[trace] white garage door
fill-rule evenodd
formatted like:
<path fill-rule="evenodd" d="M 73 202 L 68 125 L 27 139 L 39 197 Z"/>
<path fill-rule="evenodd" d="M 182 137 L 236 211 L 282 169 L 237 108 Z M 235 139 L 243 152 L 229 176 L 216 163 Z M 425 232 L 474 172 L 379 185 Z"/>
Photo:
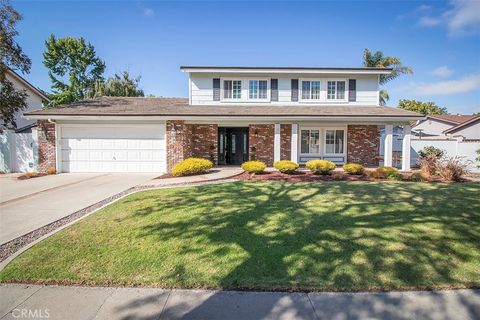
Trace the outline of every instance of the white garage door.
<path fill-rule="evenodd" d="M 90 126 L 61 126 L 61 159 L 63 172 L 166 172 L 166 159 L 165 128 L 164 123 L 159 125 L 125 126 L 104 126 L 100 125 Z"/>

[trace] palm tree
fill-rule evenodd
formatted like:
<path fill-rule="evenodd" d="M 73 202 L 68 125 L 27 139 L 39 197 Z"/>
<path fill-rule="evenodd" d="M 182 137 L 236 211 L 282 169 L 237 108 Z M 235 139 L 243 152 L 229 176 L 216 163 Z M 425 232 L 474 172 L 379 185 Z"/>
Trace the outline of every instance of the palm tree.
<path fill-rule="evenodd" d="M 409 67 L 403 66 L 400 59 L 396 57 L 390 56 L 384 56 L 382 51 L 376 51 L 373 55 L 367 47 L 364 51 L 363 60 L 363 64 L 365 67 L 386 68 L 393 68 L 392 73 L 388 75 L 380 75 L 380 79 L 379 83 L 382 85 L 398 77 L 402 74 L 413 74 L 413 70 Z M 386 90 L 382 89 L 380 92 L 380 104 L 384 106 L 389 99 L 389 96 Z"/>

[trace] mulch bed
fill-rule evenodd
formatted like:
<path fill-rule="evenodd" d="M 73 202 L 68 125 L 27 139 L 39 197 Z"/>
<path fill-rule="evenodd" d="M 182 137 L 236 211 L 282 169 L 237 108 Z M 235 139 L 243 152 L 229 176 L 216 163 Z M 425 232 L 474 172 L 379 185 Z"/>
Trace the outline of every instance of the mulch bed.
<path fill-rule="evenodd" d="M 174 178 L 178 178 L 178 176 L 175 176 L 171 173 L 166 173 L 164 174 L 159 176 L 153 179 L 163 179 Z M 218 172 L 221 170 L 217 170 L 213 169 L 215 170 L 210 170 L 207 172 L 200 174 L 202 175 L 206 175 Z M 183 177 L 187 176 L 189 175 L 185 175 Z"/>
<path fill-rule="evenodd" d="M 26 180 L 34 178 L 41 177 L 47 175 L 47 173 L 38 173 L 34 172 L 36 173 L 26 173 L 21 175 L 16 178 L 19 180 Z"/>

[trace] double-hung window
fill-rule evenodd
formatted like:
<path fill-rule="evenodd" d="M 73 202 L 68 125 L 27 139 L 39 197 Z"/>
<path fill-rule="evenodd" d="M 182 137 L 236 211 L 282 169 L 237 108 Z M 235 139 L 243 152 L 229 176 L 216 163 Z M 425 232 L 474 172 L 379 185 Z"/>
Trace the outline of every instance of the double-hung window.
<path fill-rule="evenodd" d="M 327 100 L 344 100 L 345 98 L 345 81 L 328 81 L 327 84 Z"/>
<path fill-rule="evenodd" d="M 249 80 L 249 99 L 267 99 L 267 80 Z"/>
<path fill-rule="evenodd" d="M 319 100 L 320 98 L 320 81 L 316 80 L 302 80 L 302 100 Z"/>
<path fill-rule="evenodd" d="M 320 152 L 320 130 L 301 130 L 301 153 L 304 154 L 319 154 Z"/>
<path fill-rule="evenodd" d="M 325 132 L 325 154 L 344 154 L 344 130 L 330 129 L 326 129 Z"/>
<path fill-rule="evenodd" d="M 240 80 L 224 80 L 223 84 L 224 98 L 225 99 L 241 99 L 242 81 Z"/>

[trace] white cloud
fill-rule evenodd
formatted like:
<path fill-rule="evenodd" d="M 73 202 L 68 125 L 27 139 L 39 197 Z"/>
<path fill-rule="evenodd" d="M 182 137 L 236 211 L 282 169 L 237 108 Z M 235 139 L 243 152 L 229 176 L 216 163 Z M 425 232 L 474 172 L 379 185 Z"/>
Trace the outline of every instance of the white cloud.
<path fill-rule="evenodd" d="M 447 12 L 443 15 L 446 21 L 449 32 L 449 35 L 457 35 L 474 34 L 480 32 L 480 1 L 476 0 L 452 0 L 453 9 Z"/>
<path fill-rule="evenodd" d="M 451 69 L 446 66 L 440 66 L 432 71 L 431 74 L 442 78 L 446 78 L 450 76 L 454 73 L 454 70 Z"/>
<path fill-rule="evenodd" d="M 442 20 L 438 18 L 427 16 L 422 16 L 419 21 L 419 25 L 427 27 L 434 27 L 440 25 L 442 22 Z"/>
<path fill-rule="evenodd" d="M 145 10 L 144 8 L 144 15 L 147 16 L 153 16 L 155 15 L 155 11 L 154 10 L 150 8 L 146 8 Z"/>
<path fill-rule="evenodd" d="M 476 74 L 472 75 L 469 75 L 457 80 L 442 81 L 431 83 L 427 83 L 413 84 L 408 87 L 415 93 L 421 95 L 453 95 L 457 94 L 464 93 L 480 89 L 480 74 Z"/>

